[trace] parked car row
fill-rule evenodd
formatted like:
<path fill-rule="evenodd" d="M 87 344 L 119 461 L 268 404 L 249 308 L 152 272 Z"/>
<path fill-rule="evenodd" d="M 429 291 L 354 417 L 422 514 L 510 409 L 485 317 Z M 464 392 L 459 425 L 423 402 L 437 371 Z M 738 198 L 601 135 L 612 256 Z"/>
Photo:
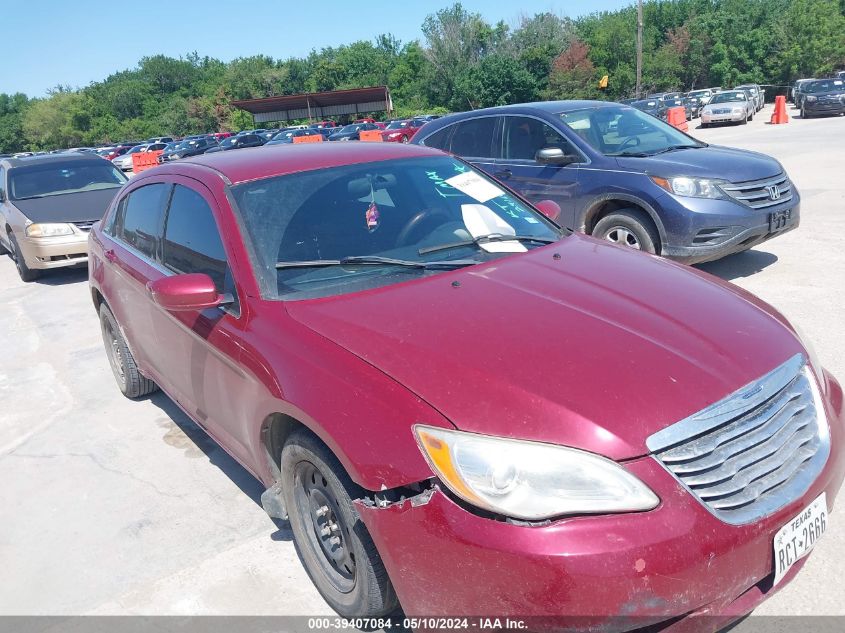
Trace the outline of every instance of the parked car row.
<path fill-rule="evenodd" d="M 0 160 L 0 200 L 13 228 L 0 242 L 18 261 L 70 263 L 61 241 L 86 232 L 89 248 L 72 262 L 87 261 L 90 293 L 117 388 L 130 399 L 162 390 L 263 484 L 262 505 L 271 517 L 288 520 L 302 563 L 326 602 L 343 617 L 380 618 L 401 609 L 409 616 L 485 615 L 562 617 L 566 628 L 605 626 L 610 616 L 637 617 L 637 626 L 673 624 L 692 613 L 739 618 L 796 576 L 823 531 L 845 473 L 843 390 L 785 318 L 760 300 L 714 277 L 642 251 L 694 262 L 734 252 L 798 226 L 799 196 L 778 162 L 759 154 L 709 146 L 632 107 L 600 101 L 531 103 L 456 114 L 426 124 L 406 143 L 322 143 L 200 155 L 144 171 L 128 182 L 119 169 L 92 155 Z M 443 573 L 444 561 L 473 575 Z"/>
<path fill-rule="evenodd" d="M 724 92 L 721 87 L 707 88 L 695 90 L 685 93 L 678 92 L 656 93 L 648 95 L 645 99 L 624 99 L 622 103 L 628 104 L 659 119 L 666 121 L 669 107 L 684 107 L 687 121 L 692 120 L 706 113 L 708 120 L 706 124 L 702 123 L 705 127 L 720 120 L 735 122 L 746 122 L 752 119 L 754 114 L 762 109 L 765 104 L 765 90 L 757 84 L 744 84 L 729 91 L 732 95 L 731 100 L 735 102 L 744 101 L 742 108 L 745 112 L 745 116 L 741 118 L 733 111 L 731 117 L 721 119 L 712 117 L 712 108 L 707 108 L 715 96 Z M 724 102 L 725 97 L 721 97 L 719 102 Z M 738 111 L 740 106 L 731 106 Z M 744 95 L 737 95 L 740 91 Z"/>

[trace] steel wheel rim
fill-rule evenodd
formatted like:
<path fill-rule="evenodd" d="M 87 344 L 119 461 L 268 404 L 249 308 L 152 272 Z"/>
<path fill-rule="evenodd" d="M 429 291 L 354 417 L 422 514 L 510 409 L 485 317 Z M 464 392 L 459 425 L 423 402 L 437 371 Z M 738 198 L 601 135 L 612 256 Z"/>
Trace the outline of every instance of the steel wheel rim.
<path fill-rule="evenodd" d="M 121 344 L 111 324 L 107 322 L 103 324 L 103 335 L 110 365 L 114 375 L 120 384 L 126 385 L 126 369 L 125 360 Z"/>
<path fill-rule="evenodd" d="M 350 593 L 356 586 L 356 564 L 349 533 L 341 518 L 337 500 L 329 487 L 328 482 L 317 467 L 310 462 L 304 461 L 296 465 L 294 476 L 294 500 L 306 535 L 307 545 L 313 553 L 324 576 L 335 589 L 343 594 Z"/>
<path fill-rule="evenodd" d="M 639 240 L 636 235 L 625 227 L 613 227 L 605 233 L 605 239 L 613 243 L 629 247 L 637 250 L 641 250 L 641 245 Z"/>

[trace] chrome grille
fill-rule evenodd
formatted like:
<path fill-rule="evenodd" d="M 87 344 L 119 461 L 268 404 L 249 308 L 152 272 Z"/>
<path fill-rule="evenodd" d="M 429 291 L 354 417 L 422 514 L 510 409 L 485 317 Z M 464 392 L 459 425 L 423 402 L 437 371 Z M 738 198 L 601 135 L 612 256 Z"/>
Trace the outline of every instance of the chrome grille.
<path fill-rule="evenodd" d="M 822 470 L 830 451 L 828 427 L 811 371 L 805 364 L 802 355 L 797 355 L 772 372 L 698 413 L 651 436 L 647 443 L 655 458 L 717 517 L 730 524 L 744 524 L 775 512 L 804 493 Z"/>
<path fill-rule="evenodd" d="M 793 197 L 792 184 L 784 172 L 772 178 L 722 185 L 721 189 L 731 197 L 754 209 L 760 209 L 791 201 Z M 776 191 L 776 197 L 772 197 L 772 191 Z"/>

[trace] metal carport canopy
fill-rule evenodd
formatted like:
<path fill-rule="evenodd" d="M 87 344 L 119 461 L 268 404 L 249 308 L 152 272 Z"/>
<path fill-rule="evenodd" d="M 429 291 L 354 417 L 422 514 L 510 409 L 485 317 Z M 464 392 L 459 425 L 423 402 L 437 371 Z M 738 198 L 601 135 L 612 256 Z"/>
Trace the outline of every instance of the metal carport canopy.
<path fill-rule="evenodd" d="M 389 91 L 386 86 L 373 87 L 325 92 L 277 96 L 258 99 L 232 101 L 233 106 L 251 113 L 256 123 L 297 119 L 323 119 L 333 116 L 384 111 L 392 111 L 393 107 Z"/>

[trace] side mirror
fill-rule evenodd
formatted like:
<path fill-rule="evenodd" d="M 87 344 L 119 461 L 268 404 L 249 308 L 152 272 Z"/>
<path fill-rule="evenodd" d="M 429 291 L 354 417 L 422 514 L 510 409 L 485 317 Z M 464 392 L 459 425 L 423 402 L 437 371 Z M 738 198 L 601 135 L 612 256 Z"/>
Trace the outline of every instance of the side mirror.
<path fill-rule="evenodd" d="M 167 310 L 176 311 L 201 310 L 218 306 L 224 299 L 218 292 L 211 278 L 203 273 L 191 273 L 189 274 L 180 274 L 162 278 L 147 284 L 147 288 L 156 304 Z"/>
<path fill-rule="evenodd" d="M 557 222 L 561 214 L 561 208 L 555 201 L 547 199 L 537 202 L 534 206 L 545 216 L 555 222 Z"/>
<path fill-rule="evenodd" d="M 545 164 L 566 165 L 579 161 L 579 157 L 565 154 L 562 149 L 555 147 L 547 147 L 539 149 L 535 156 L 536 162 Z"/>

